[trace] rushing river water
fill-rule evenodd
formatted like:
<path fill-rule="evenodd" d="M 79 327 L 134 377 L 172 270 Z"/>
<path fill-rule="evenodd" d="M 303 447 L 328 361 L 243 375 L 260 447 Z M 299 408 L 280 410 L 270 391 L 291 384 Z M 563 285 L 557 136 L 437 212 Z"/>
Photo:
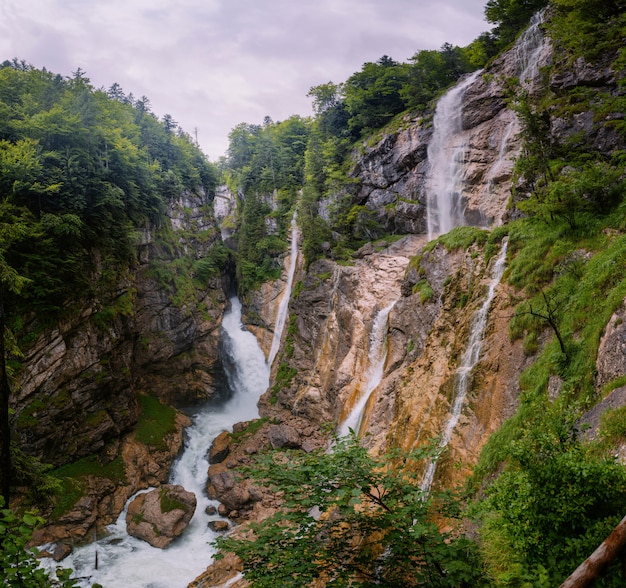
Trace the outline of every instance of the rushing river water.
<path fill-rule="evenodd" d="M 75 570 L 75 576 L 81 579 L 81 585 L 87 587 L 96 582 L 107 588 L 182 588 L 204 571 L 210 562 L 214 552 L 210 544 L 217 535 L 207 527 L 208 521 L 219 517 L 205 514 L 206 506 L 219 503 L 208 499 L 205 492 L 208 465 L 207 453 L 213 439 L 225 429 L 231 430 L 233 423 L 258 418 L 257 401 L 269 384 L 269 368 L 254 336 L 241 325 L 241 302 L 236 297 L 231 299 L 231 309 L 223 316 L 221 349 L 227 378 L 231 394 L 230 399 L 220 406 L 208 405 L 194 414 L 192 427 L 187 428 L 185 450 L 172 470 L 171 483 L 183 485 L 186 489 L 195 493 L 198 502 L 194 517 L 186 531 L 165 550 L 154 548 L 143 541 L 133 538 L 126 533 L 125 510 L 120 516 L 117 522 L 107 528 L 107 536 L 93 543 L 77 549 L 62 564 Z M 97 552 L 98 570 L 94 569 Z M 52 566 L 51 559 L 46 565 Z"/>

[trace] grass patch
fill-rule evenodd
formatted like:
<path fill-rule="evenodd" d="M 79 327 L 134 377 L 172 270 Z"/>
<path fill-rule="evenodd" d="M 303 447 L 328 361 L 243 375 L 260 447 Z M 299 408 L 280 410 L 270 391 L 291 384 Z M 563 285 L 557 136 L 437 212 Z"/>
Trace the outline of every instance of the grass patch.
<path fill-rule="evenodd" d="M 123 461 L 120 455 L 111 461 L 103 462 L 97 455 L 92 455 L 62 466 L 51 472 L 53 476 L 60 480 L 61 488 L 55 500 L 55 505 L 50 518 L 55 519 L 68 512 L 85 493 L 84 480 L 89 476 L 96 476 L 108 479 L 117 484 L 123 484 L 127 482 Z"/>
<path fill-rule="evenodd" d="M 150 396 L 140 396 L 139 399 L 142 409 L 135 432 L 135 439 L 144 444 L 157 450 L 162 451 L 167 449 L 167 445 L 165 441 L 166 436 L 176 431 L 176 411 L 172 407 L 162 404 L 157 398 Z"/>
<path fill-rule="evenodd" d="M 190 509 L 183 503 L 173 498 L 166 488 L 161 488 L 159 492 L 160 504 L 161 511 L 164 513 L 170 512 L 174 510 L 180 510 L 186 512 Z"/>

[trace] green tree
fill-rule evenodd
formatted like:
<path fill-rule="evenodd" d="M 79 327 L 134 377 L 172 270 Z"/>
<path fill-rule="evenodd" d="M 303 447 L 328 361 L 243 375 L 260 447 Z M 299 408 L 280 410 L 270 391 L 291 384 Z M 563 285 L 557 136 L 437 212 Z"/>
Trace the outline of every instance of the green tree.
<path fill-rule="evenodd" d="M 520 438 L 509 445 L 507 467 L 490 487 L 481 508 L 487 552 L 494 552 L 493 543 L 511 556 L 507 565 L 509 577 L 534 579 L 533 586 L 558 586 L 608 535 L 623 516 L 626 499 L 626 469 L 612 458 L 600 457 L 593 452 L 593 448 L 579 441 L 574 412 L 556 406 L 540 405 L 526 423 Z M 598 586 L 623 586 L 623 581 L 614 576 L 605 578 Z"/>
<path fill-rule="evenodd" d="M 2 579 L 2 586 L 8 588 L 76 588 L 77 584 L 69 578 L 73 570 L 57 568 L 56 579 L 51 578 L 47 572 L 38 564 L 36 551 L 27 547 L 33 530 L 44 522 L 42 518 L 30 512 L 18 516 L 5 506 L 4 501 L 0 496 L 0 572 Z"/>
<path fill-rule="evenodd" d="M 405 110 L 405 103 L 401 95 L 401 90 L 407 80 L 407 65 L 399 63 L 385 55 L 376 62 L 365 63 L 360 71 L 350 76 L 343 86 L 346 107 L 349 114 L 348 124 L 351 131 L 357 135 L 382 127 L 386 124 L 397 114 Z"/>
<path fill-rule="evenodd" d="M 250 472 L 256 479 L 284 495 L 284 508 L 264 522 L 251 525 L 254 537 L 242 538 L 223 537 L 216 541 L 221 550 L 234 552 L 242 559 L 244 577 L 258 588 L 275 586 L 301 588 L 320 580 L 331 586 L 343 587 L 352 586 L 400 588 L 421 586 L 438 587 L 479 587 L 488 585 L 477 556 L 476 546 L 456 529 L 442 532 L 432 518 L 435 513 L 451 522 L 458 514 L 457 505 L 446 496 L 425 496 L 411 476 L 401 470 L 397 473 L 387 468 L 391 459 L 401 467 L 407 462 L 398 455 L 373 458 L 354 436 L 335 440 L 331 451 L 273 453 L 259 457 L 255 468 Z"/>
<path fill-rule="evenodd" d="M 488 0 L 485 9 L 486 20 L 491 23 L 496 25 L 493 32 L 498 41 L 499 48 L 503 48 L 513 41 L 517 35 L 528 25 L 532 16 L 539 10 L 548 5 L 549 0 Z"/>

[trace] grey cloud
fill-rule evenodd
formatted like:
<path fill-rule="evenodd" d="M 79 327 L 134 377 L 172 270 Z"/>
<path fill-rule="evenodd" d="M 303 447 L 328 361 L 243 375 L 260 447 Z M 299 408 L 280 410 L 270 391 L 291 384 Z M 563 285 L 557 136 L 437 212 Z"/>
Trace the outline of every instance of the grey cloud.
<path fill-rule="evenodd" d="M 159 117 L 169 112 L 188 133 L 197 128 L 201 145 L 213 160 L 226 150 L 228 132 L 239 122 L 259 123 L 266 114 L 279 121 L 292 114 L 310 115 L 311 109 L 306 94 L 310 87 L 330 80 L 340 83 L 364 64 L 386 54 L 402 62 L 419 50 L 439 47 L 446 41 L 463 46 L 489 27 L 483 20 L 484 0 L 176 0 L 110 0 L 105 3 L 94 0 L 2 0 L 0 26 L 0 59 L 16 57 L 67 76 L 81 66 L 96 87 L 108 87 L 115 82 L 136 96 L 147 95 Z"/>

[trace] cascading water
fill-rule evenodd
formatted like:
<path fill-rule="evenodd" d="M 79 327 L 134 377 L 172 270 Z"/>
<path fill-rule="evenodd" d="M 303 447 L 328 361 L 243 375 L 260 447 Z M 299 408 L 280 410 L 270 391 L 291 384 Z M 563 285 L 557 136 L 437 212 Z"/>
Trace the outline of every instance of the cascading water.
<path fill-rule="evenodd" d="M 546 47 L 546 40 L 540 25 L 545 21 L 545 11 L 543 10 L 535 14 L 532 18 L 529 26 L 519 38 L 514 47 L 517 76 L 522 88 L 529 89 L 538 75 L 540 63 Z M 509 151 L 509 140 L 516 135 L 519 129 L 519 124 L 517 116 L 513 115 L 503 131 L 497 156 L 489 169 L 486 180 L 489 193 L 493 188 L 494 181 L 506 166 L 512 167 L 512 157 Z"/>
<path fill-rule="evenodd" d="M 373 322 L 368 353 L 368 367 L 366 377 L 366 387 L 351 412 L 340 426 L 338 431 L 340 436 L 348 435 L 351 430 L 359 434 L 365 408 L 372 393 L 378 386 L 382 380 L 387 352 L 386 338 L 389 314 L 395 303 L 395 301 L 384 308 L 378 313 Z"/>
<path fill-rule="evenodd" d="M 515 46 L 518 77 L 522 86 L 525 87 L 537 77 L 540 58 L 545 47 L 545 37 L 541 28 L 545 18 L 545 10 L 541 10 L 533 16 L 529 26 L 520 37 Z"/>
<path fill-rule="evenodd" d="M 291 296 L 294 276 L 297 265 L 299 232 L 296 224 L 297 217 L 295 211 L 291 223 L 291 236 L 290 263 L 285 290 L 279 305 L 275 325 L 273 338 L 271 348 L 268 357 L 267 364 L 271 367 L 280 347 L 283 332 L 288 312 L 288 307 Z"/>
<path fill-rule="evenodd" d="M 461 81 L 439 99 L 436 108 L 433 121 L 434 132 L 427 149 L 429 166 L 426 182 L 427 204 L 427 224 L 429 240 L 437 236 L 448 232 L 457 226 L 465 224 L 462 206 L 462 186 L 465 163 L 466 143 L 462 125 L 462 102 L 465 91 L 475 80 L 482 71 L 480 69 Z"/>
<path fill-rule="evenodd" d="M 241 302 L 233 296 L 230 310 L 224 314 L 222 325 L 222 352 L 231 360 L 225 362 L 226 376 L 233 394 L 222 406 L 206 406 L 195 415 L 192 426 L 187 429 L 185 449 L 172 471 L 171 483 L 180 484 L 196 494 L 197 504 L 195 515 L 185 532 L 164 551 L 126 534 L 125 511 L 120 515 L 117 522 L 107 528 L 107 536 L 93 543 L 77 549 L 63 562 L 64 566 L 73 568 L 75 577 L 81 578 L 81 585 L 86 587 L 98 583 L 108 588 L 182 588 L 206 569 L 213 552 L 210 543 L 217 535 L 206 526 L 211 517 L 205 513 L 206 506 L 217 502 L 209 500 L 205 493 L 208 466 L 207 453 L 213 439 L 225 429 L 230 429 L 234 423 L 258 417 L 257 400 L 269 385 L 269 368 L 255 337 L 243 328 L 241 322 Z M 93 569 L 97 552 L 98 570 Z M 49 560 L 43 564 L 52 567 L 55 563 Z"/>
<path fill-rule="evenodd" d="M 501 279 L 504 272 L 508 242 L 506 238 L 502 241 L 500 252 L 495 262 L 487 295 L 481 307 L 474 317 L 469 340 L 467 348 L 461 359 L 461 364 L 454 374 L 454 387 L 453 392 L 454 402 L 439 444 L 439 450 L 445 449 L 451 440 L 452 434 L 460 418 L 470 382 L 471 374 L 479 359 L 482 348 L 484 331 L 487 325 L 488 313 L 495 294 L 495 290 Z M 429 493 L 435 475 L 437 464 L 437 455 L 429 463 L 421 484 L 421 488 L 424 492 Z"/>

